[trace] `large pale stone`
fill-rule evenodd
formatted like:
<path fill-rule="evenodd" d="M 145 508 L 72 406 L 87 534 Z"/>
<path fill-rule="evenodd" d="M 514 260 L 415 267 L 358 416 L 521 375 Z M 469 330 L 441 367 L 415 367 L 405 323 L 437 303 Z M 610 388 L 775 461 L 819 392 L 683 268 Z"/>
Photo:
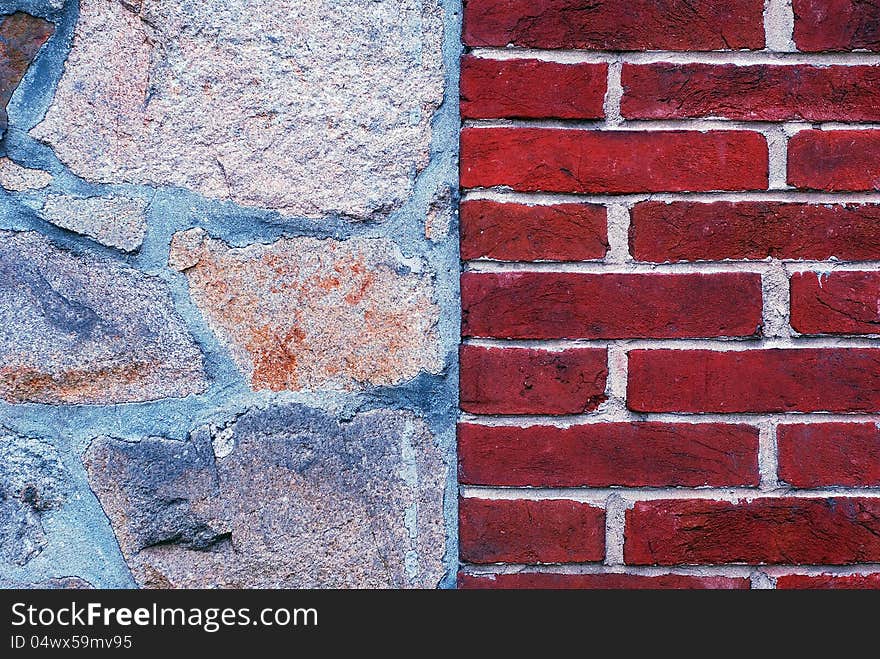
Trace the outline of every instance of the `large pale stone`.
<path fill-rule="evenodd" d="M 22 565 L 26 564 L 42 551 L 47 541 L 42 522 L 42 514 L 60 506 L 64 498 L 66 472 L 59 459 L 55 448 L 45 440 L 27 437 L 13 433 L 0 426 L 0 561 Z"/>
<path fill-rule="evenodd" d="M 148 204 L 145 200 L 137 198 L 105 196 L 91 197 L 77 197 L 66 195 L 49 195 L 40 213 L 47 221 L 56 225 L 88 236 L 102 244 L 130 252 L 140 248 L 146 233 L 146 222 L 145 211 Z"/>
<path fill-rule="evenodd" d="M 152 400 L 201 392 L 206 386 L 201 353 L 173 308 L 168 289 L 161 281 L 110 260 L 88 255 L 77 255 L 54 246 L 37 233 L 0 231 L 0 397 L 10 402 L 105 404 Z"/>
<path fill-rule="evenodd" d="M 421 262 L 406 263 L 388 240 L 359 238 L 343 241 L 302 238 L 283 239 L 271 244 L 232 248 L 196 229 L 176 234 L 171 245 L 170 265 L 186 274 L 192 297 L 214 331 L 223 339 L 254 390 L 355 389 L 366 383 L 381 385 L 395 384 L 415 377 L 421 371 L 438 372 L 442 369 L 437 328 L 439 309 L 432 299 L 431 278 L 410 270 Z"/>
<path fill-rule="evenodd" d="M 415 172 L 427 164 L 432 114 L 442 100 L 442 14 L 438 0 L 195 0 L 184 2 L 174 0 L 82 0 L 73 45 L 52 106 L 32 135 L 52 145 L 61 160 L 77 174 L 93 182 L 162 184 L 186 187 L 207 196 L 276 210 L 289 215 L 316 217 L 332 213 L 359 219 L 384 214 L 409 196 Z"/>
<path fill-rule="evenodd" d="M 233 587 L 246 588 L 361 587 L 435 587 L 442 576 L 445 539 L 442 502 L 447 468 L 424 422 L 407 412 L 382 410 L 359 414 L 343 423 L 321 411 L 295 404 L 247 412 L 225 429 L 196 429 L 186 441 L 152 438 L 129 442 L 105 437 L 94 439 L 84 458 L 91 484 L 112 524 L 122 550 L 136 580 L 146 587 Z M 212 446 L 226 446 L 216 457 Z"/>
<path fill-rule="evenodd" d="M 19 165 L 7 157 L 0 157 L 0 187 L 8 191 L 21 192 L 45 188 L 52 180 L 52 176 L 47 172 L 41 170 L 28 168 Z"/>

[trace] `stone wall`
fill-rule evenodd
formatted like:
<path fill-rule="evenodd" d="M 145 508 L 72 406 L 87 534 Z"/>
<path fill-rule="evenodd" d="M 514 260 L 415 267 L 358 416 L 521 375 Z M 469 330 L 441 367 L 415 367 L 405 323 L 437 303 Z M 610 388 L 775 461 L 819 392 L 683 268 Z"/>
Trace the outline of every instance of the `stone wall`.
<path fill-rule="evenodd" d="M 0 164 L 0 534 L 0 584 L 174 587 L 441 587 L 453 584 L 457 560 L 454 462 L 459 318 L 457 236 L 457 78 L 461 13 L 455 0 L 195 0 L 5 0 L 0 3 L 0 101 L 5 108 Z"/>

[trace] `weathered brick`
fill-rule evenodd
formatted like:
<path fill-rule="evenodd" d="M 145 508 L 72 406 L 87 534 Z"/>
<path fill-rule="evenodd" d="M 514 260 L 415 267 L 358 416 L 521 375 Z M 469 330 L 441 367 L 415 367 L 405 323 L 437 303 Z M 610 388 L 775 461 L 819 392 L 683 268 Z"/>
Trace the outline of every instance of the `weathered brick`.
<path fill-rule="evenodd" d="M 265 409 L 249 409 L 224 428 L 198 427 L 183 441 L 148 436 L 136 441 L 100 437 L 93 440 L 84 457 L 90 484 L 106 512 L 130 569 L 139 586 L 157 588 L 369 588 L 436 587 L 442 576 L 445 541 L 443 502 L 447 467 L 424 421 L 410 413 L 381 409 L 355 415 L 342 421 L 323 411 L 298 405 L 271 405 Z M 407 512 L 418 507 L 417 517 Z"/>
<path fill-rule="evenodd" d="M 623 96 L 621 106 L 622 116 L 633 119 L 661 119 L 713 117 L 741 120 L 877 121 L 880 117 L 880 67 L 876 66 L 735 65 L 657 63 L 645 65 L 624 64 L 622 72 Z"/>
<path fill-rule="evenodd" d="M 530 59 L 498 60 L 465 56 L 461 61 L 460 108 L 462 118 L 542 118 L 587 119 L 604 117 L 603 107 L 607 78 L 607 64 L 580 63 L 566 64 Z"/>
<path fill-rule="evenodd" d="M 597 487 L 620 486 L 643 487 L 682 486 L 757 486 L 759 479 L 757 462 L 758 432 L 753 426 L 714 424 L 672 424 L 649 422 L 645 423 L 608 423 L 577 425 L 566 428 L 552 426 L 496 427 L 464 423 L 458 426 L 459 479 L 461 483 L 476 485 L 554 487 Z"/>
<path fill-rule="evenodd" d="M 799 188 L 832 191 L 868 191 L 880 189 L 880 131 L 868 130 L 803 130 L 792 136 L 788 144 L 788 183 Z"/>
<path fill-rule="evenodd" d="M 477 414 L 576 414 L 595 409 L 605 398 L 604 392 L 607 373 L 607 355 L 604 349 L 585 348 L 556 351 L 516 348 L 486 348 L 464 344 L 460 349 L 460 405 L 462 410 Z"/>
<path fill-rule="evenodd" d="M 470 46 L 502 46 L 513 45 L 532 48 L 622 50 L 697 50 L 758 49 L 764 47 L 763 0 L 705 0 L 695 3 L 684 0 L 630 0 L 625 3 L 612 0 L 466 0 L 464 16 L 464 42 Z"/>
<path fill-rule="evenodd" d="M 603 590 L 610 589 L 635 590 L 648 589 L 655 590 L 686 589 L 750 589 L 750 582 L 749 578 L 740 578 L 716 576 L 698 576 L 670 574 L 652 576 L 617 573 L 567 574 L 529 572 L 519 572 L 514 574 L 475 574 L 459 573 L 457 586 L 461 589 L 550 589 L 559 590 L 590 589 Z"/>
<path fill-rule="evenodd" d="M 794 40 L 798 50 L 810 52 L 862 50 L 876 51 L 880 50 L 880 5 L 872 0 L 793 0 L 792 4 L 795 18 L 794 25 Z"/>
<path fill-rule="evenodd" d="M 0 232 L 0 345 L 0 397 L 11 403 L 86 404 L 108 404 L 144 401 L 202 393 L 207 387 L 201 352 L 175 309 L 167 286 L 160 280 L 105 257 L 71 252 L 57 247 L 36 232 Z"/>
<path fill-rule="evenodd" d="M 342 241 L 301 238 L 282 239 L 270 244 L 235 248 L 211 238 L 199 228 L 174 235 L 169 263 L 187 276 L 192 296 L 211 327 L 226 344 L 240 369 L 246 374 L 253 389 L 290 390 L 329 388 L 352 390 L 369 384 L 394 384 L 413 378 L 421 371 L 439 372 L 442 367 L 437 330 L 439 309 L 433 300 L 430 277 L 403 267 L 400 255 L 388 240 L 359 238 Z"/>
<path fill-rule="evenodd" d="M 846 271 L 826 273 L 805 272 L 793 274 L 790 281 L 791 311 L 791 326 L 797 331 L 804 334 L 880 334 L 880 272 L 862 272 Z"/>
<path fill-rule="evenodd" d="M 751 501 L 730 502 L 703 500 L 660 500 L 637 502 L 632 510 L 627 510 L 624 553 L 626 563 L 635 565 L 716 564 L 738 563 L 759 564 L 845 564 L 880 561 L 880 499 L 839 498 L 818 499 L 796 498 L 762 498 Z"/>
<path fill-rule="evenodd" d="M 21 12 L 16 12 L 2 18 L 0 22 L 0 139 L 4 136 L 8 125 L 7 106 L 12 96 L 30 65 L 37 55 L 40 49 L 54 32 L 54 25 L 46 20 Z"/>
<path fill-rule="evenodd" d="M 631 253 L 636 260 L 653 262 L 740 259 L 762 260 L 768 257 L 796 260 L 826 260 L 834 257 L 841 260 L 867 260 L 880 259 L 880 204 L 815 204 L 768 202 L 723 202 L 707 203 L 685 202 L 644 202 L 635 205 L 631 211 L 629 241 Z"/>
<path fill-rule="evenodd" d="M 472 128 L 463 129 L 461 136 L 461 185 L 465 188 L 505 186 L 524 192 L 609 193 L 661 192 L 766 189 L 768 182 L 768 156 L 766 139 L 760 133 L 745 131 L 602 131 L 543 128 Z"/>
<path fill-rule="evenodd" d="M 839 575 L 824 574 L 812 576 L 806 575 L 784 575 L 777 578 L 776 588 L 783 590 L 828 590 L 832 589 L 847 590 L 867 590 L 880 589 L 880 574 L 876 573 L 869 574 Z"/>
<path fill-rule="evenodd" d="M 520 272 L 516 273 L 463 273 L 461 280 L 462 302 L 462 332 L 464 336 L 533 339 L 588 338 L 669 338 L 735 336 L 751 336 L 758 332 L 762 323 L 762 296 L 760 275 L 751 273 L 691 274 L 601 274 Z"/>
<path fill-rule="evenodd" d="M 737 351 L 686 350 L 636 350 L 629 352 L 627 404 L 630 409 L 643 412 L 733 413 L 738 412 L 880 412 L 880 350 L 848 348 L 823 349 L 776 349 Z"/>
<path fill-rule="evenodd" d="M 600 561 L 604 556 L 604 510 L 589 505 L 569 500 L 491 500 L 462 497 L 459 501 L 459 529 L 460 553 L 463 561 L 473 563 L 511 562 L 516 563 L 554 563 Z"/>
<path fill-rule="evenodd" d="M 607 251 L 606 210 L 604 206 L 593 204 L 572 203 L 548 205 L 530 205 L 479 200 L 463 202 L 460 207 L 461 260 L 485 258 L 507 261 L 577 261 L 603 258 Z"/>
<path fill-rule="evenodd" d="M 777 431 L 779 478 L 795 487 L 808 488 L 818 488 L 832 486 L 871 487 L 880 486 L 880 429 L 873 423 L 817 423 L 813 424 L 780 424 Z"/>

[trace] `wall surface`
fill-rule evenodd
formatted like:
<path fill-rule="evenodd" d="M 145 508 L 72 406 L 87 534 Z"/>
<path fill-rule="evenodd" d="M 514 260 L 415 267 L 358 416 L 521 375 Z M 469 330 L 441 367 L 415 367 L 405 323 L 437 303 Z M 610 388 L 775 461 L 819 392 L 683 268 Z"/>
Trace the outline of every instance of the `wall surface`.
<path fill-rule="evenodd" d="M 857 0 L 597 0 L 466 0 L 463 21 L 461 172 L 462 333 L 459 443 L 461 587 L 724 588 L 880 588 L 880 194 L 880 3 Z"/>
<path fill-rule="evenodd" d="M 459 317 L 457 237 L 457 103 L 461 11 L 456 0 L 233 0 L 178 3 L 160 0 L 0 0 L 0 129 L 0 527 L 0 585 L 145 587 L 449 587 L 457 569 L 455 451 Z"/>

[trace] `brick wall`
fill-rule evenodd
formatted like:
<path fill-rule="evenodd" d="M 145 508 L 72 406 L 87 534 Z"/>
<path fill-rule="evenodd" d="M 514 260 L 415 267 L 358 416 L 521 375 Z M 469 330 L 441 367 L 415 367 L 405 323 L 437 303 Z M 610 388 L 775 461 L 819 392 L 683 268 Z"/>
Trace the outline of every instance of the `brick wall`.
<path fill-rule="evenodd" d="M 850 0 L 652 0 L 582 2 L 577 0 L 465 0 L 461 78 L 461 181 L 462 329 L 459 446 L 461 587 L 739 588 L 876 587 L 880 584 L 880 352 L 880 129 L 880 4 Z"/>

